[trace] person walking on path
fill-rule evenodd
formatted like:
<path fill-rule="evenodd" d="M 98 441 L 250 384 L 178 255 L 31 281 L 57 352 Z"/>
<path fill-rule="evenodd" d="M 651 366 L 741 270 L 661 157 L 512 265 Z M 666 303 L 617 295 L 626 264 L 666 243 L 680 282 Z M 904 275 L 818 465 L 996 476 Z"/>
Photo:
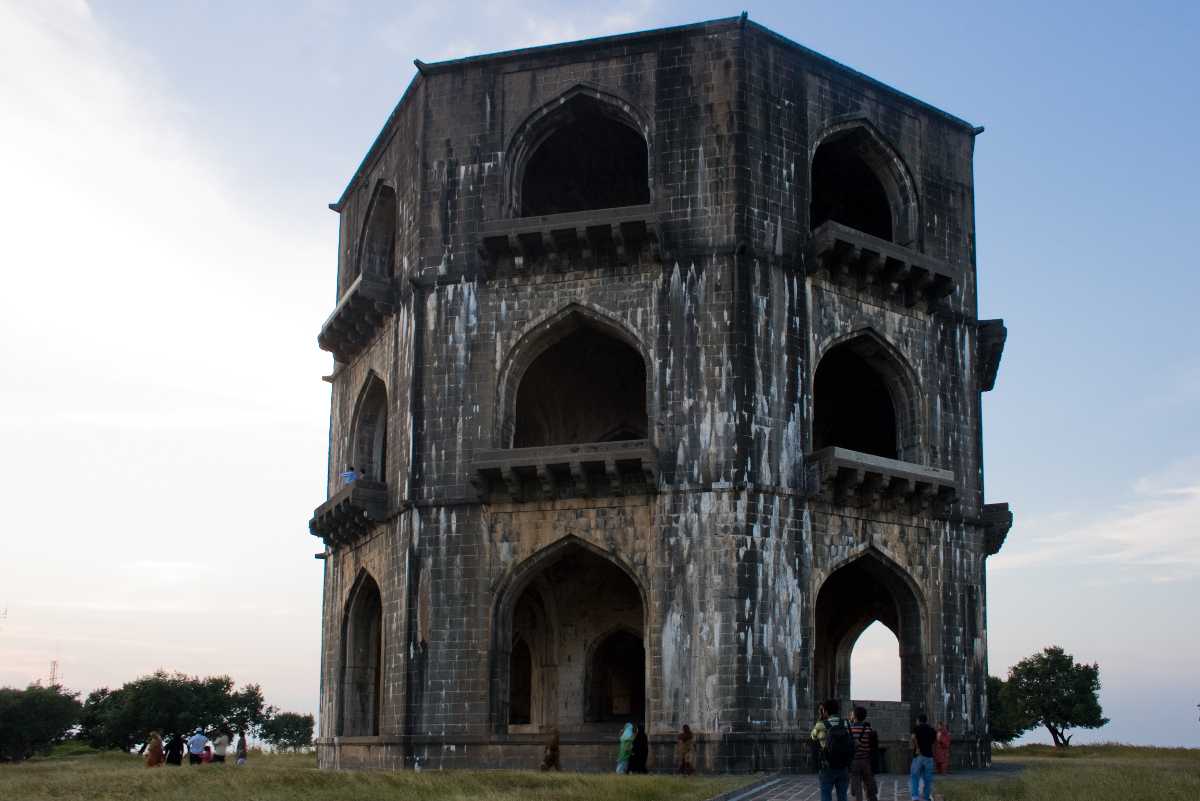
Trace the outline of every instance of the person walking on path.
<path fill-rule="evenodd" d="M 818 718 L 811 733 L 811 739 L 817 744 L 820 764 L 819 778 L 821 801 L 831 801 L 835 789 L 839 801 L 846 801 L 849 777 L 849 768 L 854 756 L 854 742 L 847 726 L 840 716 L 840 703 L 832 698 L 819 705 Z"/>
<path fill-rule="evenodd" d="M 203 762 L 204 750 L 208 742 L 207 738 L 203 733 L 201 729 L 197 728 L 192 736 L 187 740 L 188 756 L 189 765 L 197 765 Z"/>
<path fill-rule="evenodd" d="M 639 723 L 636 727 L 636 733 L 633 741 L 632 754 L 630 764 L 630 772 L 633 773 L 643 774 L 647 773 L 648 749 L 649 745 L 648 738 L 643 725 Z"/>
<path fill-rule="evenodd" d="M 629 763 L 632 755 L 634 734 L 633 724 L 627 722 L 620 736 L 618 757 L 616 773 L 621 774 L 629 774 Z"/>
<path fill-rule="evenodd" d="M 695 769 L 693 761 L 694 737 L 689 725 L 684 724 L 677 739 L 676 750 L 676 772 L 682 775 L 692 775 Z"/>
<path fill-rule="evenodd" d="M 937 728 L 937 735 L 935 744 L 933 757 L 937 774 L 947 774 L 950 770 L 950 757 L 951 735 L 945 722 L 939 722 Z"/>
<path fill-rule="evenodd" d="M 248 753 L 248 746 L 244 729 L 239 734 L 235 752 L 236 756 L 236 766 L 242 766 L 246 764 Z"/>
<path fill-rule="evenodd" d="M 560 760 L 560 737 L 558 729 L 556 728 L 551 730 L 550 738 L 545 746 L 544 751 L 543 760 L 540 767 L 541 771 L 561 771 Z"/>
<path fill-rule="evenodd" d="M 917 716 L 917 725 L 913 728 L 910 740 L 914 754 L 910 770 L 910 801 L 932 801 L 933 779 L 933 750 L 937 735 L 933 727 L 929 726 L 925 713 Z M 923 795 L 918 791 L 923 789 Z"/>
<path fill-rule="evenodd" d="M 867 801 L 878 801 L 878 790 L 873 770 L 873 761 L 878 745 L 878 736 L 867 719 L 867 709 L 862 706 L 855 706 L 853 714 L 853 720 L 849 727 L 855 746 L 854 756 L 850 768 L 850 793 L 858 801 L 863 801 L 863 792 L 865 787 Z"/>
<path fill-rule="evenodd" d="M 156 731 L 150 733 L 145 754 L 145 762 L 147 767 L 156 767 L 161 766 L 164 762 L 164 749 L 162 740 L 160 734 Z"/>
<path fill-rule="evenodd" d="M 182 758 L 185 748 L 185 740 L 177 731 L 171 734 L 165 748 L 165 758 L 166 764 L 179 767 L 182 763 Z"/>

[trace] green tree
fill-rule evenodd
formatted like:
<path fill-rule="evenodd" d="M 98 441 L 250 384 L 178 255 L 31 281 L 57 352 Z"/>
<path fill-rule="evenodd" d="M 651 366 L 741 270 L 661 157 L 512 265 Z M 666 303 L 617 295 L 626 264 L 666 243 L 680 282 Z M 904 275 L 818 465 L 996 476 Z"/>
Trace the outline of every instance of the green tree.
<path fill-rule="evenodd" d="M 51 746 L 65 738 L 67 732 L 79 722 L 81 711 L 78 693 L 69 693 L 57 684 L 45 687 L 35 683 L 24 690 L 13 688 L 0 688 L 0 761 L 21 761 L 35 754 L 47 752 Z"/>
<path fill-rule="evenodd" d="M 296 713 L 284 712 L 275 715 L 260 727 L 260 737 L 266 742 L 278 748 L 289 748 L 293 751 L 312 744 L 312 735 L 314 724 L 314 718 L 312 714 L 303 715 Z"/>
<path fill-rule="evenodd" d="M 272 712 L 265 704 L 260 687 L 252 684 L 235 691 L 232 679 L 226 676 L 200 678 L 160 671 L 127 683 L 117 690 L 100 689 L 91 693 L 84 702 L 80 736 L 96 747 L 129 750 L 145 743 L 148 733 L 155 730 L 164 734 L 189 732 L 198 728 L 207 732 L 253 730 L 264 722 Z"/>
<path fill-rule="evenodd" d="M 988 728 L 990 739 L 994 742 L 1008 744 L 1032 727 L 1034 724 L 1023 718 L 1013 702 L 1011 690 L 1007 682 L 995 676 L 988 676 L 987 681 L 988 717 Z"/>
<path fill-rule="evenodd" d="M 1051 646 L 1039 653 L 1021 660 L 1010 670 L 1007 689 L 1019 722 L 1029 721 L 1027 728 L 1044 725 L 1050 733 L 1055 747 L 1069 747 L 1071 737 L 1067 732 L 1070 728 L 1099 728 L 1109 721 L 1103 716 L 1098 697 L 1100 686 L 1098 664 L 1076 663 L 1072 655 L 1065 653 L 1061 647 Z"/>

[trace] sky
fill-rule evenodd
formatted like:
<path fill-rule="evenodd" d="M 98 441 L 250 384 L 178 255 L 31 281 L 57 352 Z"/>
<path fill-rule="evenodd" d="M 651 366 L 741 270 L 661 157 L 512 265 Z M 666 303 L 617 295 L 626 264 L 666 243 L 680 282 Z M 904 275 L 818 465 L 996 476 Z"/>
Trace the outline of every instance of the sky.
<path fill-rule="evenodd" d="M 85 692 L 161 668 L 260 683 L 270 703 L 293 711 L 316 712 L 322 568 L 305 521 L 324 496 L 331 357 L 316 348 L 316 333 L 335 303 L 337 217 L 329 211 L 413 75 L 413 58 L 427 61 L 734 15 L 743 9 L 715 4 L 619 0 L 602 8 L 536 0 L 437 4 L 308 2 L 0 2 L 0 354 L 9 371 L 0 383 L 0 475 L 5 511 L 0 527 L 0 686 L 48 680 L 52 660 L 66 686 Z M 1052 643 L 1100 667 L 1107 726 L 1075 740 L 1200 746 L 1200 644 L 1194 620 L 1200 601 L 1200 357 L 1194 345 L 1200 270 L 1188 244 L 1200 217 L 1199 92 L 1194 44 L 1200 34 L 1200 7 L 1193 3 L 880 3 L 791 1 L 748 7 L 752 20 L 980 126 L 975 173 L 980 317 L 1003 317 L 1010 332 L 996 389 L 984 396 L 986 499 L 1011 503 L 1017 518 L 1003 551 L 988 562 L 989 659 L 993 675 Z M 855 649 L 855 695 L 897 693 L 896 640 L 876 626 Z"/>

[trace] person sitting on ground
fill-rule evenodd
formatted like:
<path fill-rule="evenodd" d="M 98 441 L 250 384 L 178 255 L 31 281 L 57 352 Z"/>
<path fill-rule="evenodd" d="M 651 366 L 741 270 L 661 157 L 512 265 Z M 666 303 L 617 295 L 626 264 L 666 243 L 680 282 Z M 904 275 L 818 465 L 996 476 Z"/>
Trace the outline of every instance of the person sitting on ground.
<path fill-rule="evenodd" d="M 692 775 L 695 771 L 693 759 L 694 745 L 694 736 L 688 724 L 684 724 L 677 738 L 676 751 L 676 772 L 682 775 Z"/>
<path fill-rule="evenodd" d="M 204 735 L 201 729 L 197 728 L 192 736 L 187 740 L 188 760 L 190 765 L 196 765 L 203 763 L 203 753 L 209 739 Z"/>
<path fill-rule="evenodd" d="M 543 759 L 540 768 L 543 772 L 551 770 L 557 771 L 561 771 L 560 760 L 560 737 L 558 729 L 556 728 L 551 730 L 549 739 L 545 745 Z"/>
<path fill-rule="evenodd" d="M 853 713 L 853 720 L 848 728 L 855 745 L 854 757 L 850 767 L 850 793 L 858 801 L 863 801 L 863 791 L 865 787 L 868 801 L 878 801 L 878 790 L 873 769 L 873 762 L 878 741 L 877 734 L 867 719 L 867 709 L 862 706 L 855 706 Z"/>
<path fill-rule="evenodd" d="M 910 740 L 913 751 L 913 757 L 910 769 L 910 798 L 914 801 L 932 801 L 933 773 L 933 749 L 936 738 L 936 731 L 928 724 L 926 714 L 918 714 L 917 725 L 913 728 Z M 923 795 L 918 792 L 923 784 Z"/>
<path fill-rule="evenodd" d="M 630 773 L 644 774 L 648 772 L 647 770 L 648 752 L 649 747 L 648 738 L 643 725 L 639 723 L 636 727 L 636 733 L 633 741 L 630 765 Z"/>
<path fill-rule="evenodd" d="M 157 767 L 162 765 L 164 761 L 164 749 L 162 740 L 160 734 L 156 731 L 152 731 L 149 736 L 145 753 L 145 763 L 147 767 Z"/>

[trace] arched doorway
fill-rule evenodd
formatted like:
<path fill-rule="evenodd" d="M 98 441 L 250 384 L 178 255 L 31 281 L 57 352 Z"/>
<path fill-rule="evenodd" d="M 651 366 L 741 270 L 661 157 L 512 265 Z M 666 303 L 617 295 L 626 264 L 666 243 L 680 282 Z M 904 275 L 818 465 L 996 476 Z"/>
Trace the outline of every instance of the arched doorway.
<path fill-rule="evenodd" d="M 821 586 L 815 606 L 815 629 L 813 666 L 815 702 L 829 697 L 848 701 L 851 697 L 851 655 L 860 636 L 876 621 L 892 632 L 899 644 L 900 680 L 900 700 L 923 707 L 926 683 L 924 667 L 925 638 L 924 605 L 918 589 L 901 568 L 876 551 L 869 550 L 834 571 Z"/>
<path fill-rule="evenodd" d="M 378 585 L 370 575 L 364 572 L 352 591 L 343 620 L 341 650 L 341 696 L 338 731 L 339 736 L 374 736 L 379 734 L 382 672 L 382 603 Z"/>
<path fill-rule="evenodd" d="M 372 202 L 367 223 L 364 228 L 359 265 L 359 272 L 364 275 L 376 277 L 391 277 L 394 272 L 396 231 L 397 227 L 397 213 L 396 192 L 389 186 L 380 184 Z"/>
<path fill-rule="evenodd" d="M 857 699 L 869 699 L 881 701 L 901 701 L 901 671 L 898 638 L 885 626 L 877 621 L 868 626 L 853 645 L 850 657 L 851 697 Z"/>
<path fill-rule="evenodd" d="M 382 381 L 372 374 L 360 397 L 352 430 L 351 462 L 348 466 L 357 469 L 365 479 L 375 481 L 385 481 L 387 460 L 387 391 Z"/>
<path fill-rule="evenodd" d="M 503 674 L 497 677 L 497 709 L 501 730 L 527 732 L 557 728 L 563 733 L 607 730 L 606 720 L 643 721 L 645 714 L 645 688 L 644 605 L 641 591 L 625 569 L 601 552 L 572 538 L 535 555 L 517 573 L 518 579 L 498 608 L 497 635 Z"/>
<path fill-rule="evenodd" d="M 832 349 L 820 360 L 814 379 L 814 448 L 841 447 L 860 452 L 894 459 L 898 457 L 896 409 L 891 394 L 882 376 L 863 358 L 845 344 Z"/>
<path fill-rule="evenodd" d="M 915 246 L 919 227 L 917 220 L 917 205 L 911 178 L 900 157 L 873 128 L 862 122 L 843 124 L 825 135 L 814 153 L 811 164 L 809 222 L 813 231 L 829 220 L 878 238 L 908 247 Z"/>

